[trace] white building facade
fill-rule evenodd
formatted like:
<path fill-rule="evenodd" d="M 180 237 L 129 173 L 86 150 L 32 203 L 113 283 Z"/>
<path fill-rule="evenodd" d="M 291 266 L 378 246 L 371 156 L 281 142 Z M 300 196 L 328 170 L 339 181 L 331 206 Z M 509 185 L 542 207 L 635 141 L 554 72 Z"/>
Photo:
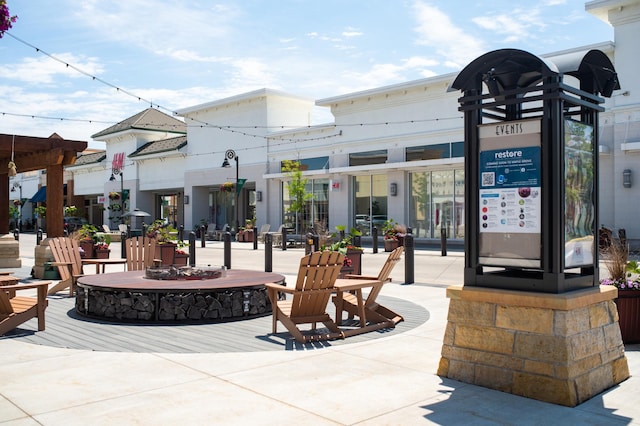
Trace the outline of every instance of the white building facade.
<path fill-rule="evenodd" d="M 300 161 L 309 192 L 314 193 L 302 217 L 303 230 L 312 225 L 332 231 L 338 225 L 357 226 L 367 234 L 387 219 L 410 226 L 418 239 L 439 239 L 444 227 L 449 238 L 462 240 L 464 236 L 464 133 L 462 115 L 458 110 L 459 92 L 447 90 L 457 74 L 449 74 L 315 101 L 268 89 L 263 89 L 177 111 L 184 120 L 182 126 L 171 117 L 162 118 L 157 111 L 149 119 L 127 120 L 96 135 L 95 139 L 105 141 L 108 148 L 102 161 L 79 162 L 67 170 L 73 172 L 75 195 L 84 195 L 91 205 L 104 198 L 106 208 L 101 219 L 106 223 L 114 221 L 106 196 L 122 187 L 130 191 L 128 210 L 136 207 L 191 230 L 200 225 L 215 223 L 218 228 L 255 217 L 258 226 L 268 223 L 274 231 L 281 223 L 292 227 L 292 217 L 287 214 L 288 196 L 285 183 L 289 177 L 281 171 L 282 160 Z M 635 205 L 640 193 L 640 81 L 637 75 L 640 61 L 635 43 L 640 31 L 640 0 L 608 0 L 587 2 L 587 10 L 615 27 L 615 43 L 608 42 L 545 55 L 548 59 L 597 48 L 607 54 L 615 66 L 622 88 L 604 102 L 605 112 L 600 114 L 599 144 L 600 168 L 600 222 L 611 229 L 625 228 L 629 240 L 640 240 L 640 224 L 636 219 Z M 314 107 L 329 108 L 335 119 L 331 124 L 309 126 Z M 110 181 L 112 157 L 123 151 L 126 156 L 123 180 Z M 225 182 L 235 183 L 236 177 L 247 180 L 239 194 L 221 191 Z M 230 169 L 221 167 L 228 150 L 233 150 Z"/>

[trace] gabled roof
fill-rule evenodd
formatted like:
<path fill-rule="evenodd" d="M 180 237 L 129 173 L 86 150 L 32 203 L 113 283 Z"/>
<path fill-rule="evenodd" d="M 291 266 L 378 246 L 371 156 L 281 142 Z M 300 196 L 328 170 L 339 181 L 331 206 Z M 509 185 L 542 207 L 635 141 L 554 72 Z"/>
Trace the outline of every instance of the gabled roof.
<path fill-rule="evenodd" d="M 106 159 L 106 151 L 99 151 L 97 152 L 80 155 L 77 158 L 74 166 L 80 166 L 100 163 Z"/>
<path fill-rule="evenodd" d="M 148 142 L 132 153 L 127 157 L 137 157 L 147 155 L 154 154 L 171 151 L 175 151 L 187 145 L 187 137 L 185 136 L 176 137 L 162 140 Z"/>
<path fill-rule="evenodd" d="M 170 132 L 186 134 L 186 127 L 185 123 L 158 110 L 153 108 L 147 108 L 147 109 L 91 136 L 93 138 L 97 138 L 132 129 L 143 130 Z"/>

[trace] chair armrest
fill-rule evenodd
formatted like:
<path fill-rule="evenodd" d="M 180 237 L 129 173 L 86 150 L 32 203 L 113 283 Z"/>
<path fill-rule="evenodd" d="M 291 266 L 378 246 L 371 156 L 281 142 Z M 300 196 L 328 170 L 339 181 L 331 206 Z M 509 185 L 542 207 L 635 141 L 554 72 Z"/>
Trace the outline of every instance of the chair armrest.
<path fill-rule="evenodd" d="M 37 281 L 39 282 L 25 283 L 18 284 L 12 285 L 2 286 L 1 285 L 0 290 L 15 290 L 32 289 L 41 287 L 45 286 L 45 287 L 52 283 L 50 282 L 52 281 Z"/>
<path fill-rule="evenodd" d="M 51 265 L 54 266 L 69 266 L 73 265 L 73 262 L 51 262 Z"/>
<path fill-rule="evenodd" d="M 295 294 L 296 290 L 292 288 L 288 287 L 283 286 L 285 285 L 274 283 L 266 283 L 265 285 L 268 289 L 272 289 L 279 292 L 284 292 L 290 294 Z"/>
<path fill-rule="evenodd" d="M 376 276 L 359 275 L 355 274 L 347 274 L 343 277 L 349 279 L 361 279 L 372 280 L 376 280 L 379 278 Z"/>

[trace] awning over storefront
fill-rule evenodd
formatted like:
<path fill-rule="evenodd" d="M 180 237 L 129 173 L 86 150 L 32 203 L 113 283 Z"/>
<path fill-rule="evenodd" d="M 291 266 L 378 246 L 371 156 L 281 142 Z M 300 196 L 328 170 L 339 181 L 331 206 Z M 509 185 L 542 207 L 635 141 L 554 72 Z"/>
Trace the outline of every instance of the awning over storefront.
<path fill-rule="evenodd" d="M 42 202 L 46 202 L 46 186 L 43 186 L 31 197 L 30 202 L 35 203 Z"/>
<path fill-rule="evenodd" d="M 46 186 L 42 186 L 31 198 L 29 201 L 33 203 L 46 202 Z M 63 187 L 63 188 L 63 192 L 65 196 L 66 194 L 67 185 L 65 183 Z"/>

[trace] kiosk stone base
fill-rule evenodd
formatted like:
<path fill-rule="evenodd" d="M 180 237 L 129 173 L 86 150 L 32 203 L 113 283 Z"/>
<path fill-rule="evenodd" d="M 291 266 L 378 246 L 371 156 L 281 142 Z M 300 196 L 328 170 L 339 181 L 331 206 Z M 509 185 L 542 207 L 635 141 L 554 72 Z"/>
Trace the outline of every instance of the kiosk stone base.
<path fill-rule="evenodd" d="M 474 287 L 453 286 L 447 289 L 447 295 L 450 299 L 448 321 L 437 375 L 460 381 L 551 403 L 573 407 L 628 378 L 629 372 L 618 322 L 618 314 L 614 300 L 617 296 L 617 288 L 604 286 L 558 294 L 549 294 Z"/>

